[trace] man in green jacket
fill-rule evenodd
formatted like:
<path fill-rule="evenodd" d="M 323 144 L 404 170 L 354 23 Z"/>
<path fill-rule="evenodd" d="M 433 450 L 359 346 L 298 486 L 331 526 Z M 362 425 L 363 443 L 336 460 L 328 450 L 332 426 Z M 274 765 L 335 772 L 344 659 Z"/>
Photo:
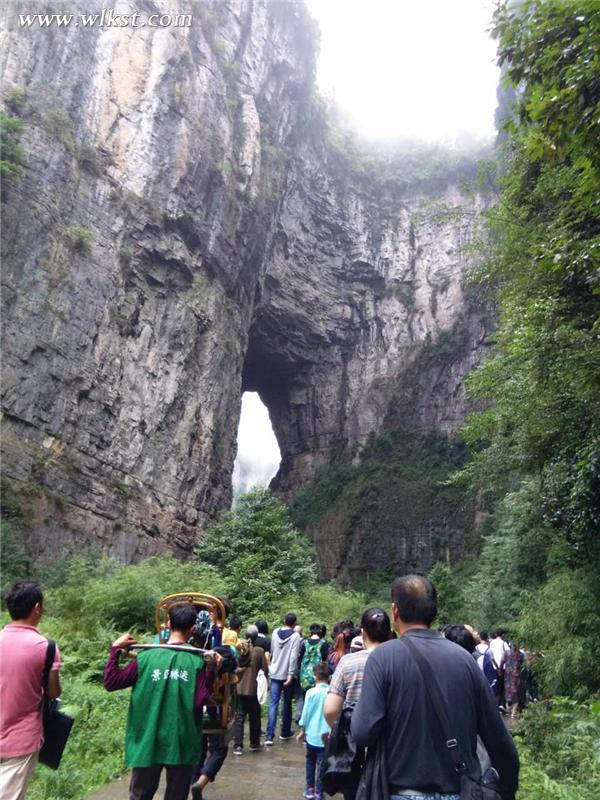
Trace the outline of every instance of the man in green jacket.
<path fill-rule="evenodd" d="M 212 683 L 205 668 L 205 654 L 173 649 L 165 646 L 144 650 L 123 669 L 119 668 L 118 660 L 122 649 L 136 642 L 128 632 L 113 643 L 104 673 L 104 686 L 109 692 L 133 685 L 127 723 L 125 757 L 127 765 L 132 768 L 130 787 L 130 800 L 151 800 L 158 788 L 162 767 L 166 767 L 167 783 L 164 800 L 187 800 L 193 764 L 200 759 L 202 728 L 202 708 L 209 698 Z M 170 627 L 169 645 L 187 644 L 197 617 L 197 609 L 192 605 L 173 606 L 169 611 Z M 216 663 L 221 659 L 214 654 Z"/>

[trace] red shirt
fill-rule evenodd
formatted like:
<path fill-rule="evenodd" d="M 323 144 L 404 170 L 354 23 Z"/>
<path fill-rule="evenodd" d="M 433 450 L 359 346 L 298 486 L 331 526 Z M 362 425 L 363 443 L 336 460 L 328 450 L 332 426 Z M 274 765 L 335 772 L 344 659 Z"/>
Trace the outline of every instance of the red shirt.
<path fill-rule="evenodd" d="M 0 633 L 0 757 L 8 758 L 26 755 L 39 750 L 43 742 L 41 710 L 43 672 L 47 648 L 47 640 L 35 627 L 10 622 Z M 60 654 L 57 646 L 52 670 L 58 670 L 60 666 Z"/>

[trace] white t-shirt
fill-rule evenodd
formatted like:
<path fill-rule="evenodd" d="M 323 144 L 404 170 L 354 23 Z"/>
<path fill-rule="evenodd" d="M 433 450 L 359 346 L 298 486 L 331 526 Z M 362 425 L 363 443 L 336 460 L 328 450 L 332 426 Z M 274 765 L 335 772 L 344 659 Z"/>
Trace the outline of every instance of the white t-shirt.
<path fill-rule="evenodd" d="M 509 646 L 501 637 L 497 637 L 492 639 L 489 646 L 493 660 L 498 667 L 500 666 L 504 653 L 509 650 Z"/>

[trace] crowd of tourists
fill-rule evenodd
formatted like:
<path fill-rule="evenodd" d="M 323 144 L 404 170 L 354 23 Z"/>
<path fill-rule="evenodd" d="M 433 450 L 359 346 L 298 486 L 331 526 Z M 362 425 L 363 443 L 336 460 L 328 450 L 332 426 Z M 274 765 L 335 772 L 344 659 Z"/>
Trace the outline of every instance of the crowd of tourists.
<path fill-rule="evenodd" d="M 166 800 L 201 800 L 208 784 L 214 782 L 229 753 L 243 757 L 246 719 L 248 723 L 248 752 L 255 756 L 265 749 L 278 743 L 295 738 L 305 746 L 305 783 L 298 793 L 308 800 L 338 793 L 346 800 L 459 800 L 479 796 L 482 789 L 503 800 L 514 800 L 518 784 L 519 759 L 502 713 L 514 717 L 527 700 L 537 701 L 531 656 L 499 628 L 490 636 L 461 624 L 432 629 L 437 612 L 436 588 L 425 577 L 410 575 L 394 580 L 391 590 L 391 616 L 382 608 L 367 608 L 356 627 L 350 619 L 336 623 L 328 639 L 326 626 L 315 621 L 304 635 L 293 612 L 271 634 L 264 618 L 245 625 L 222 597 L 229 621 L 211 637 L 210 619 L 201 658 L 187 645 L 196 638 L 200 619 L 197 606 L 186 603 L 170 607 L 168 629 L 159 646 L 138 651 L 137 657 L 122 659 L 136 639 L 126 632 L 111 645 L 104 673 L 104 687 L 109 691 L 132 687 L 125 741 L 125 761 L 131 769 L 129 800 L 151 800 L 157 791 L 162 770 L 166 769 Z M 49 664 L 48 641 L 37 628 L 43 613 L 43 595 L 37 583 L 19 582 L 7 593 L 6 604 L 12 620 L 0 633 L 0 797 L 10 800 L 24 799 L 42 744 L 41 700 L 60 696 L 60 652 L 55 647 Z M 206 714 L 215 681 L 226 672 L 236 676 L 237 706 L 234 727 L 203 735 L 202 720 Z M 260 711 L 267 702 L 266 721 Z"/>

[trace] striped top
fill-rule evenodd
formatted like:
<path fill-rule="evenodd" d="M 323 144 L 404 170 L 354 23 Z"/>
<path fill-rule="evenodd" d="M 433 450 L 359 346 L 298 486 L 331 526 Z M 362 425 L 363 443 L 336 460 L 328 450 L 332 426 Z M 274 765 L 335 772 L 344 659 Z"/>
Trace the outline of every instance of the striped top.
<path fill-rule="evenodd" d="M 362 688 L 363 678 L 367 659 L 370 651 L 362 650 L 355 653 L 351 653 L 346 655 L 341 658 L 333 675 L 331 681 L 329 688 L 329 692 L 335 694 L 344 698 L 344 708 L 354 706 L 359 699 Z"/>

